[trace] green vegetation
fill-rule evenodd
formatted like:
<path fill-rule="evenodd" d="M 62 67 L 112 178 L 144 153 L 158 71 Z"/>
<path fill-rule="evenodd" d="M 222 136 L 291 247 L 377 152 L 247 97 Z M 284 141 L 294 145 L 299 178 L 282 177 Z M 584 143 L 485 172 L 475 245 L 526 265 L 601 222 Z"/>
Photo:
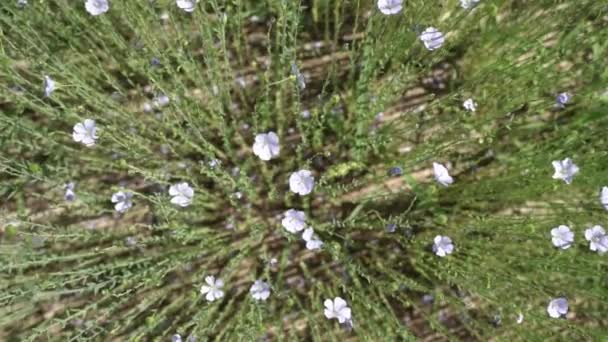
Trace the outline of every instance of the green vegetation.
<path fill-rule="evenodd" d="M 14 0 L 0 1 L 0 339 L 6 341 L 65 340 L 169 340 L 172 334 L 193 335 L 200 341 L 309 340 L 399 341 L 403 340 L 602 341 L 608 338 L 608 256 L 591 251 L 583 232 L 594 225 L 608 226 L 608 213 L 599 200 L 600 188 L 608 185 L 608 2 L 598 0 L 482 0 L 475 9 L 463 10 L 457 1 L 409 0 L 398 15 L 382 15 L 374 2 L 355 0 L 266 1 L 202 0 L 191 14 L 179 9 L 174 0 L 112 0 L 108 12 L 95 17 L 86 12 L 83 0 L 32 0 L 21 9 Z M 307 250 L 301 238 L 280 226 L 285 209 L 302 210 L 324 244 L 321 250 Z M 325 298 L 343 297 L 352 309 L 353 331 L 323 316 Z M 251 152 L 256 134 L 276 131 L 282 149 L 278 158 L 265 162 Z M 316 183 L 312 194 L 301 197 L 289 191 L 288 176 L 299 169 L 312 170 Z M 73 125 L 93 118 L 100 137 L 92 148 L 72 140 Z M 183 209 L 170 203 L 169 186 L 187 181 L 194 190 L 193 204 Z M 570 157 L 580 169 L 571 184 L 553 178 L 552 161 Z M 225 297 L 210 303 L 199 292 L 208 274 L 223 279 Z M 435 51 L 426 50 L 417 35 L 431 25 L 445 34 L 445 44 Z M 564 250 L 552 246 L 550 230 L 564 224 L 574 231 L 574 245 Z M 133 192 L 133 207 L 120 215 L 109 198 L 120 188 Z M 550 299 L 567 297 L 570 309 L 564 320 L 552 318 L 546 313 Z M 264 279 L 273 287 L 268 301 L 254 301 L 248 292 L 255 279 Z M 439 258 L 431 249 L 435 235 L 449 236 L 456 247 L 451 255 Z M 456 181 L 446 188 L 433 181 L 433 161 L 445 164 Z M 556 107 L 556 95 L 566 91 L 574 96 L 564 108 Z M 43 83 L 46 74 L 56 82 L 56 90 L 46 98 Z M 73 202 L 64 199 L 64 183 L 75 182 Z M 466 111 L 461 104 L 470 97 L 478 104 L 476 112 Z M 294 63 L 305 78 L 305 89 L 292 71 Z M 402 175 L 390 176 L 389 168 L 402 167 Z M 164 107 L 157 102 L 163 93 L 171 100 Z M 385 230 L 390 222 L 398 226 L 393 234 Z"/>

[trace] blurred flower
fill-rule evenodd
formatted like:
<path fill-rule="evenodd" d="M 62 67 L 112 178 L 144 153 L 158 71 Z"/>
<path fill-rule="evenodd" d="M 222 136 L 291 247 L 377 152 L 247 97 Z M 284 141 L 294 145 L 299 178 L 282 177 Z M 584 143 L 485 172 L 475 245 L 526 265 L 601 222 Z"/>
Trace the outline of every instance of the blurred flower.
<path fill-rule="evenodd" d="M 90 119 L 86 119 L 81 123 L 77 123 L 73 128 L 73 140 L 76 142 L 80 142 L 88 147 L 94 146 L 98 138 L 96 125 L 94 120 Z"/>
<path fill-rule="evenodd" d="M 431 294 L 424 294 L 422 298 L 422 302 L 425 304 L 432 304 L 434 301 L 434 296 Z"/>
<path fill-rule="evenodd" d="M 434 239 L 433 250 L 435 254 L 441 257 L 445 257 L 445 256 L 450 254 L 453 252 L 454 246 L 451 239 L 449 237 L 445 236 L 437 235 Z"/>
<path fill-rule="evenodd" d="M 323 243 L 319 238 L 314 232 L 313 228 L 308 227 L 310 228 L 305 229 L 301 237 L 305 240 L 307 249 L 312 250 L 320 249 L 323 245 Z"/>
<path fill-rule="evenodd" d="M 301 72 L 300 71 L 296 63 L 292 61 L 291 66 L 291 72 L 295 77 L 297 81 L 297 85 L 300 90 L 304 90 L 306 87 L 306 82 L 305 78 Z"/>
<path fill-rule="evenodd" d="M 169 104 L 170 100 L 170 99 L 167 95 L 163 94 L 160 94 L 153 99 L 152 104 L 154 108 L 160 108 L 165 106 Z"/>
<path fill-rule="evenodd" d="M 449 175 L 447 168 L 444 165 L 434 162 L 433 165 L 434 176 L 437 182 L 444 186 L 448 186 L 454 182 L 453 178 Z"/>
<path fill-rule="evenodd" d="M 324 302 L 325 309 L 324 310 L 324 314 L 327 319 L 332 319 L 336 318 L 341 324 L 351 319 L 351 309 L 347 305 L 346 301 L 340 297 L 335 297 L 333 301 L 330 299 L 326 299 Z"/>
<path fill-rule="evenodd" d="M 255 300 L 260 300 L 265 301 L 270 295 L 270 291 L 271 289 L 269 284 L 261 280 L 256 280 L 250 289 L 250 292 L 252 296 Z"/>
<path fill-rule="evenodd" d="M 174 334 L 171 339 L 171 342 L 182 342 L 182 340 L 181 335 L 177 334 Z"/>
<path fill-rule="evenodd" d="M 551 300 L 547 308 L 547 311 L 550 317 L 555 318 L 559 318 L 562 316 L 566 315 L 568 311 L 568 302 L 566 298 L 561 297 Z"/>
<path fill-rule="evenodd" d="M 214 158 L 208 162 L 209 167 L 213 169 L 217 167 L 221 166 L 221 160 Z"/>
<path fill-rule="evenodd" d="M 153 108 L 151 104 L 149 102 L 145 102 L 142 106 L 142 110 L 146 113 L 152 112 Z"/>
<path fill-rule="evenodd" d="M 314 185 L 314 178 L 311 171 L 307 170 L 300 170 L 296 172 L 293 172 L 290 176 L 289 180 L 290 190 L 293 192 L 303 196 L 310 194 L 312 192 Z"/>
<path fill-rule="evenodd" d="M 86 0 L 85 4 L 85 8 L 88 13 L 94 16 L 100 15 L 108 11 L 109 9 L 109 5 L 108 0 Z"/>
<path fill-rule="evenodd" d="M 579 169 L 573 162 L 570 158 L 567 158 L 562 161 L 553 161 L 552 164 L 555 170 L 553 175 L 553 179 L 560 179 L 564 180 L 566 184 L 570 184 L 572 181 L 574 175 L 578 173 Z"/>
<path fill-rule="evenodd" d="M 72 201 L 74 200 L 76 195 L 75 194 L 73 190 L 74 190 L 75 185 L 73 182 L 69 182 L 64 185 L 65 192 L 64 199 L 67 201 Z"/>
<path fill-rule="evenodd" d="M 132 207 L 132 203 L 131 199 L 132 197 L 132 193 L 127 191 L 118 191 L 112 195 L 111 200 L 112 203 L 116 203 L 114 207 L 117 212 L 122 213 L 126 212 L 128 209 Z"/>
<path fill-rule="evenodd" d="M 17 3 L 17 7 L 20 8 L 24 8 L 26 5 L 27 7 L 28 1 L 26 0 L 18 0 Z"/>
<path fill-rule="evenodd" d="M 311 112 L 307 109 L 306 109 L 302 111 L 301 112 L 300 114 L 302 118 L 307 119 L 311 117 Z"/>
<path fill-rule="evenodd" d="M 247 83 L 244 77 L 240 76 L 236 78 L 235 77 L 235 81 L 241 88 L 245 88 L 247 85 Z"/>
<path fill-rule="evenodd" d="M 194 192 L 187 182 L 183 182 L 181 183 L 175 184 L 170 187 L 169 192 L 172 197 L 170 201 L 173 204 L 183 207 L 189 206 L 192 202 Z"/>
<path fill-rule="evenodd" d="M 152 57 L 150 62 L 152 66 L 160 66 L 161 64 L 160 60 L 156 57 Z"/>
<path fill-rule="evenodd" d="M 375 115 L 374 120 L 376 125 L 377 124 L 381 123 L 384 118 L 384 112 L 379 112 Z"/>
<path fill-rule="evenodd" d="M 516 320 L 517 324 L 521 324 L 523 322 L 524 318 L 523 314 L 521 313 L 519 313 Z"/>
<path fill-rule="evenodd" d="M 255 137 L 255 141 L 253 145 L 253 153 L 257 156 L 263 161 L 267 161 L 278 156 L 280 151 L 279 140 L 278 136 L 274 132 L 270 131 L 271 132 L 259 134 Z"/>
<path fill-rule="evenodd" d="M 197 0 L 176 0 L 176 3 L 179 8 L 187 12 L 193 12 L 196 8 L 196 3 L 199 1 Z"/>
<path fill-rule="evenodd" d="M 391 168 L 390 168 L 388 173 L 390 177 L 391 176 L 400 176 L 404 173 L 403 172 L 401 167 L 393 167 Z"/>
<path fill-rule="evenodd" d="M 439 48 L 443 45 L 444 41 L 444 37 L 443 33 L 436 28 L 432 27 L 428 27 L 420 34 L 419 38 L 423 43 L 427 49 L 431 51 L 435 50 Z"/>
<path fill-rule="evenodd" d="M 596 251 L 601 254 L 608 251 L 608 236 L 605 231 L 603 227 L 599 225 L 597 225 L 590 228 L 585 231 L 585 237 L 590 243 L 589 247 L 591 251 Z"/>
<path fill-rule="evenodd" d="M 562 249 L 566 249 L 570 248 L 574 240 L 574 234 L 567 225 L 561 225 L 551 230 L 552 242 L 555 247 Z"/>
<path fill-rule="evenodd" d="M 600 197 L 601 204 L 603 205 L 606 210 L 608 210 L 608 187 L 604 186 L 601 190 Z"/>
<path fill-rule="evenodd" d="M 204 278 L 207 285 L 202 285 L 200 290 L 201 294 L 206 294 L 206 301 L 212 302 L 223 297 L 225 293 L 221 289 L 224 285 L 223 279 L 217 279 L 213 276 L 208 276 Z"/>
<path fill-rule="evenodd" d="M 133 247 L 137 245 L 137 240 L 136 238 L 132 236 L 128 236 L 125 240 L 125 245 L 128 247 Z"/>
<path fill-rule="evenodd" d="M 563 92 L 559 94 L 558 94 L 556 98 L 556 105 L 561 108 L 564 108 L 567 103 L 569 103 L 572 97 L 573 96 L 569 93 L 567 92 Z"/>
<path fill-rule="evenodd" d="M 382 13 L 386 15 L 391 15 L 399 13 L 402 9 L 402 0 L 378 0 L 377 5 L 378 8 L 381 12 Z"/>
<path fill-rule="evenodd" d="M 470 9 L 476 6 L 480 1 L 481 0 L 460 0 L 461 7 L 465 9 Z"/>
<path fill-rule="evenodd" d="M 477 107 L 477 104 L 471 97 L 463 102 L 463 106 L 466 110 L 471 112 L 475 112 Z"/>
<path fill-rule="evenodd" d="M 385 229 L 386 231 L 386 232 L 390 233 L 394 233 L 397 227 L 398 226 L 394 223 L 391 223 L 387 224 Z"/>
<path fill-rule="evenodd" d="M 304 229 L 306 224 L 305 223 L 306 217 L 304 211 L 299 211 L 292 209 L 290 209 L 284 212 L 284 217 L 281 222 L 283 227 L 288 231 L 292 233 L 295 233 Z"/>
<path fill-rule="evenodd" d="M 46 75 L 44 77 L 44 91 L 45 97 L 50 97 L 52 93 L 55 89 L 55 84 L 54 80 L 50 77 Z"/>

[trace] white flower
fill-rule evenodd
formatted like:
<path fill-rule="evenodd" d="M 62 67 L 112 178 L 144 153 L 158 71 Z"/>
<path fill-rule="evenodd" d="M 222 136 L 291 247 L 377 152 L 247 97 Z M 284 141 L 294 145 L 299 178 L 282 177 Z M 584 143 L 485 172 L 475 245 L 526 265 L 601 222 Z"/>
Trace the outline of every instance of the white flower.
<path fill-rule="evenodd" d="M 608 187 L 604 186 L 603 188 L 602 186 L 600 197 L 601 204 L 603 205 L 606 210 L 608 210 Z"/>
<path fill-rule="evenodd" d="M 118 191 L 112 195 L 111 200 L 112 203 L 116 203 L 114 207 L 117 212 L 122 213 L 126 212 L 128 209 L 132 207 L 132 203 L 131 199 L 132 197 L 132 193 L 127 191 Z"/>
<path fill-rule="evenodd" d="M 108 11 L 109 7 L 109 5 L 108 0 L 86 0 L 85 5 L 86 11 L 90 14 L 94 16 L 96 16 L 104 13 Z"/>
<path fill-rule="evenodd" d="M 142 110 L 146 113 L 152 112 L 153 108 L 151 104 L 149 102 L 145 102 L 142 106 Z"/>
<path fill-rule="evenodd" d="M 443 45 L 444 41 L 444 37 L 443 33 L 436 28 L 432 27 L 429 27 L 420 34 L 419 38 L 423 43 L 427 49 L 431 51 L 435 50 L 439 48 Z"/>
<path fill-rule="evenodd" d="M 591 251 L 596 251 L 599 253 L 604 253 L 608 251 L 608 236 L 605 231 L 603 227 L 599 225 L 597 225 L 590 228 L 585 231 L 585 237 L 590 243 L 590 247 L 589 247 Z"/>
<path fill-rule="evenodd" d="M 75 185 L 73 182 L 69 182 L 64 185 L 65 192 L 64 199 L 67 201 L 72 201 L 74 200 L 76 196 L 74 192 L 74 189 Z"/>
<path fill-rule="evenodd" d="M 313 228 L 308 227 L 310 228 L 305 229 L 301 237 L 305 240 L 307 249 L 312 250 L 320 249 L 323 245 L 323 243 L 319 238 L 314 232 Z"/>
<path fill-rule="evenodd" d="M 50 97 L 52 93 L 55 89 L 55 84 L 54 80 L 50 77 L 46 75 L 44 77 L 44 91 L 45 97 Z"/>
<path fill-rule="evenodd" d="M 453 252 L 454 246 L 451 239 L 449 237 L 445 236 L 437 235 L 434 239 L 433 250 L 435 254 L 441 257 L 445 257 L 445 256 L 450 254 Z"/>
<path fill-rule="evenodd" d="M 310 194 L 312 192 L 314 185 L 314 178 L 311 171 L 307 170 L 301 170 L 294 172 L 290 175 L 289 181 L 290 189 L 293 192 L 298 194 L 302 196 Z"/>
<path fill-rule="evenodd" d="M 449 175 L 447 168 L 444 165 L 434 162 L 433 165 L 434 176 L 437 182 L 444 186 L 448 186 L 454 182 L 453 178 Z"/>
<path fill-rule="evenodd" d="M 199 1 L 197 0 L 176 0 L 176 3 L 179 8 L 187 12 L 193 12 L 196 8 L 196 3 Z"/>
<path fill-rule="evenodd" d="M 307 119 L 311 117 L 311 113 L 310 110 L 306 109 L 302 111 L 301 110 L 300 116 L 305 119 Z"/>
<path fill-rule="evenodd" d="M 214 168 L 221 166 L 221 160 L 217 159 L 213 159 L 208 162 L 209 167 L 213 169 Z"/>
<path fill-rule="evenodd" d="M 476 6 L 480 1 L 481 0 L 460 0 L 461 7 L 465 9 L 470 9 Z"/>
<path fill-rule="evenodd" d="M 578 173 L 579 169 L 573 162 L 570 158 L 567 158 L 562 161 L 553 161 L 552 164 L 555 170 L 553 175 L 553 179 L 560 179 L 564 180 L 566 184 L 570 184 L 572 181 L 574 175 Z"/>
<path fill-rule="evenodd" d="M 65 193 L 64 198 L 67 201 L 72 201 L 75 199 L 75 195 L 74 191 L 75 183 L 71 182 L 67 182 L 69 183 L 64 184 Z"/>
<path fill-rule="evenodd" d="M 217 279 L 213 276 L 208 276 L 204 278 L 207 285 L 202 285 L 200 290 L 201 294 L 206 294 L 206 301 L 212 302 L 223 297 L 225 293 L 221 289 L 224 285 L 223 279 Z"/>
<path fill-rule="evenodd" d="M 24 8 L 28 3 L 28 1 L 26 0 L 18 0 L 17 2 L 17 6 L 20 8 Z"/>
<path fill-rule="evenodd" d="M 471 112 L 475 112 L 477 107 L 477 104 L 471 97 L 463 102 L 463 107 L 467 110 Z"/>
<path fill-rule="evenodd" d="M 271 132 L 259 134 L 255 137 L 255 141 L 253 147 L 253 153 L 257 156 L 263 161 L 267 161 L 278 156 L 280 151 L 279 140 L 278 136 L 274 132 L 270 131 Z"/>
<path fill-rule="evenodd" d="M 194 191 L 186 182 L 176 184 L 172 185 L 169 190 L 169 193 L 172 197 L 170 201 L 173 204 L 183 207 L 189 206 L 192 202 Z"/>
<path fill-rule="evenodd" d="M 290 209 L 284 212 L 284 217 L 281 222 L 283 227 L 288 231 L 292 233 L 295 233 L 304 229 L 306 224 L 305 225 L 306 214 L 302 211 L 298 211 L 294 209 Z"/>
<path fill-rule="evenodd" d="M 516 320 L 517 324 L 521 324 L 523 322 L 524 318 L 523 314 L 521 313 L 519 313 Z"/>
<path fill-rule="evenodd" d="M 182 342 L 183 339 L 182 339 L 181 335 L 177 334 L 174 334 L 172 337 L 171 342 Z M 186 339 L 185 341 L 188 342 L 196 342 L 196 337 L 193 335 L 189 335 Z"/>
<path fill-rule="evenodd" d="M 137 240 L 136 238 L 132 236 L 128 236 L 125 240 L 125 245 L 128 247 L 133 247 L 137 245 Z"/>
<path fill-rule="evenodd" d="M 561 92 L 563 93 L 558 94 L 556 98 L 556 105 L 561 108 L 564 108 L 566 104 L 570 102 L 572 96 L 570 93 L 566 92 Z"/>
<path fill-rule="evenodd" d="M 347 321 L 351 320 L 351 309 L 347 305 L 346 301 L 339 297 L 335 297 L 333 301 L 330 299 L 326 299 L 324 302 L 325 309 L 324 310 L 325 317 L 328 319 L 332 319 L 337 318 L 341 324 Z"/>
<path fill-rule="evenodd" d="M 552 242 L 555 247 L 562 249 L 566 249 L 570 248 L 574 240 L 574 234 L 567 225 L 561 225 L 551 230 Z"/>
<path fill-rule="evenodd" d="M 547 308 L 547 311 L 550 317 L 555 318 L 559 318 L 562 316 L 566 315 L 568 311 L 568 302 L 566 298 L 561 297 L 551 300 Z"/>
<path fill-rule="evenodd" d="M 98 139 L 96 125 L 94 120 L 90 119 L 86 119 L 81 123 L 77 123 L 73 128 L 73 140 L 76 142 L 80 142 L 86 146 L 90 147 L 95 145 L 96 139 Z"/>
<path fill-rule="evenodd" d="M 167 95 L 163 94 L 160 94 L 153 99 L 152 103 L 153 107 L 157 108 L 157 109 L 165 106 L 169 104 L 170 100 L 170 99 Z"/>
<path fill-rule="evenodd" d="M 250 289 L 250 292 L 252 296 L 255 300 L 260 300 L 265 301 L 270 295 L 270 291 L 271 289 L 269 284 L 261 280 L 256 280 Z"/>
<path fill-rule="evenodd" d="M 391 15 L 399 13 L 402 9 L 402 0 L 378 0 L 377 4 L 378 8 L 381 12 L 382 13 L 386 15 Z"/>

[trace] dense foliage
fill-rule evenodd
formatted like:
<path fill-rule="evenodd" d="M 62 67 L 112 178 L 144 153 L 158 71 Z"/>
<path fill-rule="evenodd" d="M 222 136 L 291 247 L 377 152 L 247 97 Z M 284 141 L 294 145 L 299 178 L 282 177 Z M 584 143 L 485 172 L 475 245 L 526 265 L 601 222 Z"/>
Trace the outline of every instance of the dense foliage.
<path fill-rule="evenodd" d="M 607 226 L 608 212 L 600 202 L 600 189 L 608 184 L 608 67 L 608 3 L 596 0 L 482 0 L 475 8 L 463 9 L 458 1 L 406 0 L 399 14 L 383 15 L 375 2 L 361 0 L 261 1 L 200 1 L 191 13 L 177 6 L 175 0 L 112 0 L 107 12 L 93 17 L 82 0 L 30 0 L 24 5 L 7 0 L 0 1 L 0 290 L 0 340 L 170 339 L 173 334 L 224 341 L 279 340 L 486 340 L 527 341 L 551 339 L 600 341 L 608 336 L 608 256 L 590 250 L 584 231 L 595 225 Z M 299 234 L 289 233 L 281 223 L 285 210 L 301 210 L 323 246 L 310 251 Z M 255 136 L 272 131 L 279 136 L 279 156 L 265 162 L 252 152 Z M 324 300 L 342 297 L 352 310 L 352 328 L 324 316 Z M 301 169 L 312 170 L 314 190 L 304 197 L 290 192 L 289 175 Z M 93 147 L 74 141 L 73 127 L 87 119 L 94 119 L 99 135 Z M 552 161 L 571 158 L 580 169 L 570 184 L 553 177 Z M 200 291 L 208 275 L 224 280 L 224 296 L 210 303 Z M 184 181 L 195 191 L 189 206 L 174 205 L 168 188 Z M 564 224 L 574 232 L 574 241 L 568 250 L 554 247 L 550 230 Z M 418 38 L 428 26 L 443 31 L 445 43 L 431 52 Z M 566 297 L 570 311 L 560 320 L 546 314 L 550 300 Z M 269 283 L 272 291 L 268 300 L 253 300 L 249 289 L 258 278 Z M 443 258 L 431 247 L 436 235 L 450 236 L 455 250 Z M 446 187 L 433 180 L 433 162 L 445 164 L 455 182 Z M 117 191 L 132 192 L 132 206 L 117 212 L 111 198 Z M 556 105 L 557 94 L 571 93 L 568 103 Z M 477 105 L 475 111 L 466 110 L 462 103 L 471 97 Z M 47 76 L 54 82 L 54 91 L 49 91 Z"/>

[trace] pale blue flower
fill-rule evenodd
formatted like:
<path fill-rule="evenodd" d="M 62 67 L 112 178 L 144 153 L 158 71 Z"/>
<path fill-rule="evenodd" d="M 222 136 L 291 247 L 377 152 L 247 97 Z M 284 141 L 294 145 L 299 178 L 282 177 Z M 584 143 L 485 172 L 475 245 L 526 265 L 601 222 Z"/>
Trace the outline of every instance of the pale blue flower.
<path fill-rule="evenodd" d="M 428 27 L 420 34 L 419 38 L 423 43 L 428 50 L 432 51 L 440 48 L 443 44 L 445 40 L 443 33 L 438 30 L 437 28 L 433 27 Z"/>
<path fill-rule="evenodd" d="M 579 171 L 578 166 L 573 163 L 572 159 L 568 158 L 563 159 L 565 160 L 559 161 L 553 161 L 552 163 L 554 170 L 553 179 L 562 179 L 567 184 L 571 184 L 573 178 Z"/>
<path fill-rule="evenodd" d="M 102 14 L 108 11 L 109 9 L 109 4 L 108 0 L 86 0 L 85 4 L 85 8 L 87 12 L 93 16 L 97 16 Z"/>
<path fill-rule="evenodd" d="M 450 237 L 438 235 L 434 238 L 433 250 L 435 254 L 441 257 L 444 257 L 452 253 L 454 249 L 454 246 L 452 241 Z"/>
<path fill-rule="evenodd" d="M 402 9 L 403 7 L 402 0 L 378 0 L 377 5 L 377 6 L 381 13 L 385 15 L 393 15 L 399 13 Z"/>
<path fill-rule="evenodd" d="M 550 317 L 555 318 L 559 318 L 566 315 L 568 312 L 569 307 L 568 306 L 568 302 L 566 298 L 561 297 L 551 300 L 547 308 L 547 311 Z"/>

